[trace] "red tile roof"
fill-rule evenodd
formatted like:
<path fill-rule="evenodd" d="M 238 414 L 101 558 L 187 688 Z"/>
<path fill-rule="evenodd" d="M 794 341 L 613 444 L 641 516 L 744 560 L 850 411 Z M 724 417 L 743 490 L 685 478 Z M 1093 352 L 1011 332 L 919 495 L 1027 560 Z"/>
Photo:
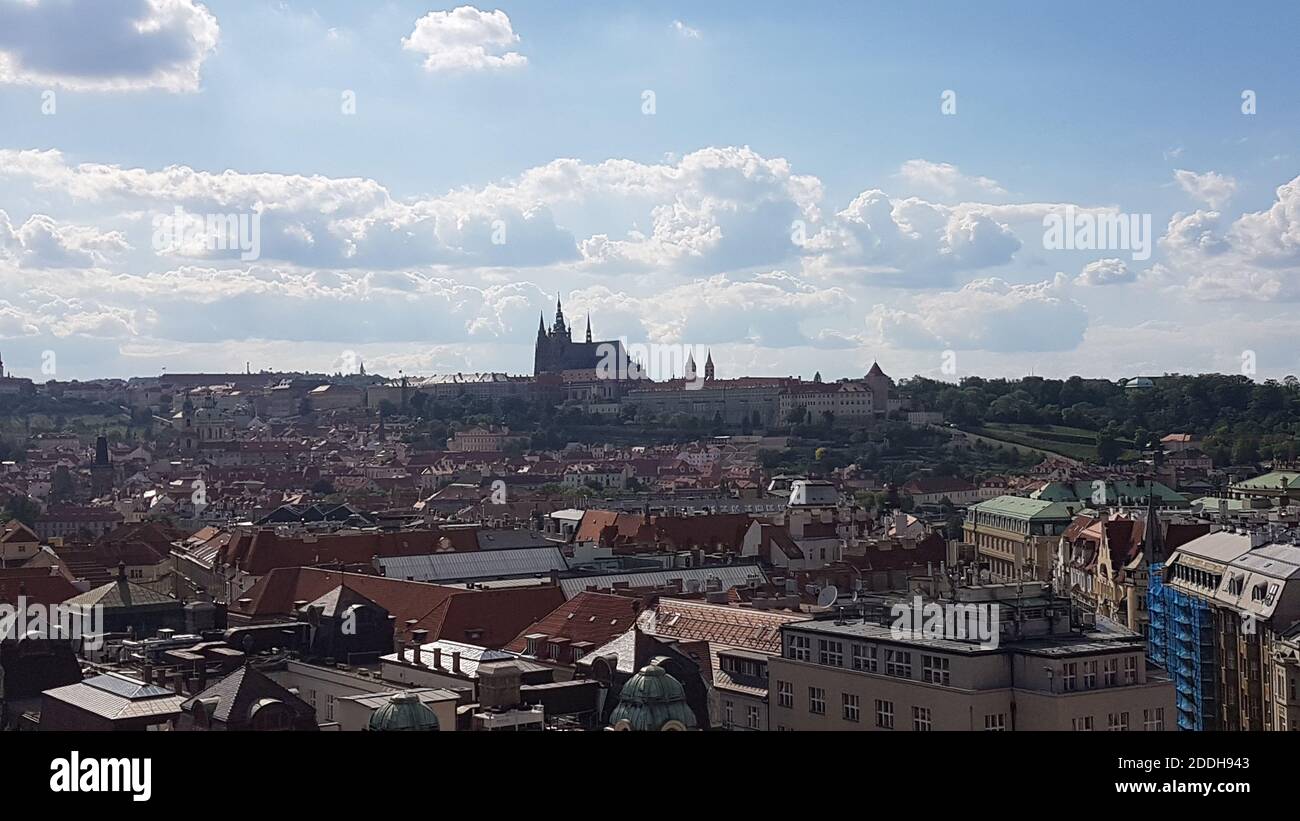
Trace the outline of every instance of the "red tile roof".
<path fill-rule="evenodd" d="M 607 643 L 631 628 L 635 621 L 640 605 L 640 600 L 621 596 L 589 592 L 582 592 L 557 607 L 544 617 L 524 628 L 504 649 L 515 652 L 523 652 L 527 646 L 526 636 L 530 634 L 544 634 L 549 638 L 564 638 L 572 642 L 590 642 L 598 646 Z"/>
<path fill-rule="evenodd" d="M 652 633 L 660 637 L 706 641 L 713 645 L 741 648 L 778 655 L 781 651 L 780 626 L 788 622 L 806 620 L 807 614 L 733 607 L 678 599 L 661 599 L 656 606 Z"/>
<path fill-rule="evenodd" d="M 385 557 L 423 555 L 450 550 L 457 552 L 478 550 L 475 528 L 456 528 L 446 530 L 434 529 L 376 533 L 353 533 L 306 537 L 287 537 L 270 530 L 242 533 L 218 552 L 217 561 L 234 566 L 252 575 L 264 575 L 274 569 L 322 564 L 367 564 L 376 556 Z"/>
<path fill-rule="evenodd" d="M 16 605 L 20 595 L 26 597 L 28 603 L 51 605 L 60 603 L 82 593 L 62 575 L 51 575 L 49 567 L 21 568 L 0 569 L 0 604 Z"/>
<path fill-rule="evenodd" d="M 274 569 L 255 584 L 244 596 L 252 601 L 247 604 L 232 603 L 230 611 L 252 618 L 292 615 L 296 601 L 314 601 L 342 584 L 374 602 L 395 618 L 395 632 L 399 638 L 409 638 L 407 621 L 415 620 L 414 629 L 427 629 L 431 639 L 445 638 L 458 641 L 469 641 L 469 631 L 481 632 L 472 642 L 492 648 L 500 647 L 527 626 L 555 608 L 564 598 L 560 587 L 546 585 L 485 590 L 473 590 L 371 575 L 338 572 L 316 568 L 294 567 Z"/>

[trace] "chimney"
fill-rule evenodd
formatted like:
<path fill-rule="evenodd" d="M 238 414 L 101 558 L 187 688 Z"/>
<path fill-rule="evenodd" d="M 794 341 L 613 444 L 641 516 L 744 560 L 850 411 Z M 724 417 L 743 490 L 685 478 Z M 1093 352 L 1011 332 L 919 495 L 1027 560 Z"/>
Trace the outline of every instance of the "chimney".
<path fill-rule="evenodd" d="M 442 658 L 441 660 L 442 652 L 440 647 L 435 647 L 433 651 L 433 667 L 436 669 L 441 669 Z"/>
<path fill-rule="evenodd" d="M 411 631 L 412 639 L 412 662 L 417 665 L 422 664 L 422 646 L 427 640 L 429 631 L 422 629 Z"/>
<path fill-rule="evenodd" d="M 144 684 L 148 685 L 153 683 L 153 669 L 151 665 L 145 662 L 141 669 L 141 675 Z"/>
<path fill-rule="evenodd" d="M 452 672 L 456 674 L 461 674 L 461 651 L 452 651 Z"/>
<path fill-rule="evenodd" d="M 178 670 L 173 673 L 172 678 L 173 690 L 176 695 L 184 695 L 184 674 Z"/>

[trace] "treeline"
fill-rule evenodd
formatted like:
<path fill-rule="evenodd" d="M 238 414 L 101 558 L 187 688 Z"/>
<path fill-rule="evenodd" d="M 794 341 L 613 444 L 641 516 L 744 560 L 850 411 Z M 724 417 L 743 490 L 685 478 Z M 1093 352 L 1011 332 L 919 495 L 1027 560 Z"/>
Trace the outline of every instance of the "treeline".
<path fill-rule="evenodd" d="M 1152 387 L 1132 388 L 1119 381 L 1071 377 L 1065 380 L 1031 377 L 1015 380 L 968 377 L 955 384 L 915 376 L 900 387 L 920 407 L 942 411 L 948 420 L 961 427 L 998 423 L 1063 426 L 1098 432 L 1099 440 L 1124 439 L 1140 449 L 1149 447 L 1167 433 L 1184 432 L 1204 436 L 1203 449 L 1218 463 L 1245 463 L 1276 458 L 1295 459 L 1300 422 L 1300 381 L 1291 376 L 1280 382 L 1272 380 L 1257 383 L 1244 376 L 1209 374 L 1192 376 L 1174 375 L 1153 378 Z"/>

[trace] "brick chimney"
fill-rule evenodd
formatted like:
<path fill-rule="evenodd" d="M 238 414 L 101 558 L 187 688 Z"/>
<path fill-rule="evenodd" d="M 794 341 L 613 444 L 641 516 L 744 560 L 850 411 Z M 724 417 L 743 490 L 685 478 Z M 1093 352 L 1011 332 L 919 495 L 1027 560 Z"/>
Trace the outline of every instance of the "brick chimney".
<path fill-rule="evenodd" d="M 412 639 L 412 662 L 417 665 L 421 664 L 422 656 L 421 649 L 423 644 L 427 642 L 428 636 L 428 631 L 423 629 L 420 629 L 411 631 Z"/>

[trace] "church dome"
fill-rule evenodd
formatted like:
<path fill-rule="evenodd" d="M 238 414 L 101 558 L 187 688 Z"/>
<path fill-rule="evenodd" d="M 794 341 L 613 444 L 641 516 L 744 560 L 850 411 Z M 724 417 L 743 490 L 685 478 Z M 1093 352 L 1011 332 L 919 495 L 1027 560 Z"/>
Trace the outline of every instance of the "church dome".
<path fill-rule="evenodd" d="M 652 664 L 644 667 L 627 681 L 621 692 L 618 705 L 611 714 L 611 724 L 615 730 L 652 731 L 693 729 L 697 726 L 694 713 L 686 702 L 683 685 L 659 666 Z"/>
<path fill-rule="evenodd" d="M 371 731 L 438 731 L 440 727 L 439 720 L 433 710 L 421 702 L 416 694 L 408 692 L 401 692 L 394 695 L 373 713 L 366 728 Z"/>

